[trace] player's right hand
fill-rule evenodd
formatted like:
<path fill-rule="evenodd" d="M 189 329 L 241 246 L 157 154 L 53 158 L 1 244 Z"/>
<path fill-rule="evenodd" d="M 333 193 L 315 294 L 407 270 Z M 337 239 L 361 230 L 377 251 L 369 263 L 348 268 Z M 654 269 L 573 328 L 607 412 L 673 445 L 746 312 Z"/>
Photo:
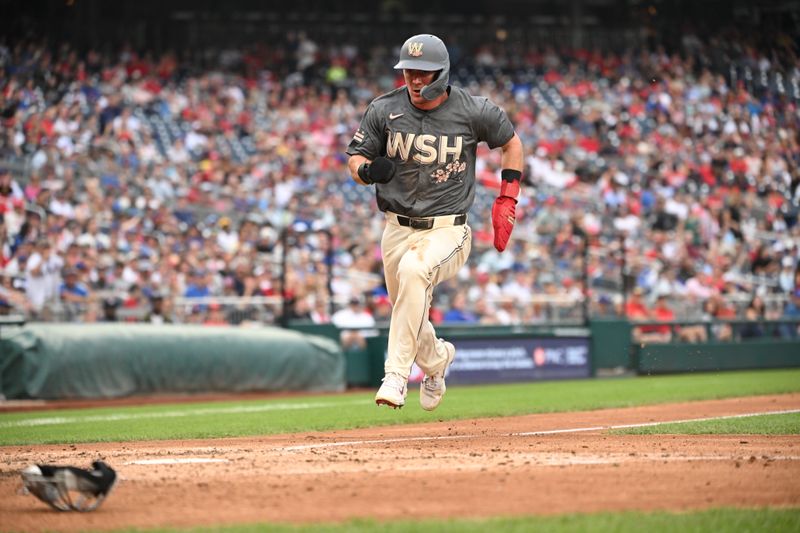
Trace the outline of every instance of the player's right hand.
<path fill-rule="evenodd" d="M 515 211 L 517 200 L 507 196 L 499 196 L 494 202 L 492 210 L 492 218 L 494 233 L 494 246 L 500 253 L 505 250 L 514 226 L 516 215 Z"/>
<path fill-rule="evenodd" d="M 381 156 L 376 158 L 369 164 L 366 163 L 361 165 L 358 170 L 359 177 L 366 183 L 387 183 L 393 178 L 395 171 L 395 164 L 387 158 Z"/>

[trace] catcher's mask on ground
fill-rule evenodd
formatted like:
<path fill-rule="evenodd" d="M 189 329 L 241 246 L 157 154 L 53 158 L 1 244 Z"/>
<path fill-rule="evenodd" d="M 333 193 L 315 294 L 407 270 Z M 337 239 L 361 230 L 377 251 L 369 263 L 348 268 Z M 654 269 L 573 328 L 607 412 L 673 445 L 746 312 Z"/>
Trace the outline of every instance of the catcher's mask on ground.
<path fill-rule="evenodd" d="M 434 100 L 447 90 L 449 79 L 450 64 L 448 51 L 443 41 L 434 35 L 426 34 L 411 36 L 403 45 L 400 51 L 399 60 L 394 69 L 403 70 L 440 71 L 435 80 L 421 89 L 421 95 L 427 100 Z"/>
<path fill-rule="evenodd" d="M 32 494 L 55 509 L 62 511 L 92 511 L 100 505 L 111 491 L 117 479 L 116 472 L 102 461 L 94 461 L 90 470 L 69 466 L 43 465 L 31 465 L 22 470 L 21 475 L 23 482 L 23 492 Z"/>

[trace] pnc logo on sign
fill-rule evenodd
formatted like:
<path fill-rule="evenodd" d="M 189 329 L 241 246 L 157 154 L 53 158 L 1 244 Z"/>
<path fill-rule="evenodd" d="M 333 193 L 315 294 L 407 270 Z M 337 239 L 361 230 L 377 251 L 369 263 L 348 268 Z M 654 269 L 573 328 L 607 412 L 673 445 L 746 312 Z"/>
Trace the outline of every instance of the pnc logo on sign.
<path fill-rule="evenodd" d="M 544 349 L 540 346 L 535 348 L 532 355 L 536 367 L 543 366 L 546 362 L 546 353 Z"/>

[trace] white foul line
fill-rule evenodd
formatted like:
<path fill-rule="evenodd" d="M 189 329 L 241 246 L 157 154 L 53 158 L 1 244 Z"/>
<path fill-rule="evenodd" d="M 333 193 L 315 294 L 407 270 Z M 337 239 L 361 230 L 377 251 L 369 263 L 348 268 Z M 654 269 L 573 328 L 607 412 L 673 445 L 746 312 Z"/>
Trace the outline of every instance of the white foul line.
<path fill-rule="evenodd" d="M 583 432 L 648 427 L 661 425 L 743 418 L 761 416 L 800 413 L 800 409 L 770 411 L 711 417 L 654 422 L 573 428 L 526 432 L 507 433 L 494 436 L 496 437 L 520 437 Z M 360 440 L 279 447 L 277 451 L 299 451 L 313 449 L 376 444 L 389 444 L 393 443 L 467 439 L 479 438 L 486 435 L 465 434 L 461 435 L 414 437 L 404 437 L 368 440 Z"/>
<path fill-rule="evenodd" d="M 25 427 L 68 424 L 90 422 L 109 422 L 127 420 L 163 418 L 175 418 L 213 414 L 235 414 L 290 410 L 298 410 L 337 407 L 344 405 L 349 405 L 371 403 L 363 400 L 343 402 L 315 402 L 293 403 L 273 403 L 261 405 L 199 408 L 189 408 L 178 411 L 167 411 L 144 413 L 120 413 L 105 415 L 95 415 L 68 417 L 28 418 L 14 421 L 0 422 L 0 428 Z"/>
<path fill-rule="evenodd" d="M 800 413 L 800 409 L 794 409 L 790 410 L 785 410 L 771 411 L 756 413 L 749 413 L 734 415 L 727 415 L 711 417 L 654 422 L 591 427 L 528 432 L 512 433 L 505 436 L 531 436 L 552 434 L 582 432 L 589 431 L 610 430 L 649 427 L 672 424 L 678 424 L 692 422 L 699 422 L 719 420 L 745 418 L 759 416 Z"/>

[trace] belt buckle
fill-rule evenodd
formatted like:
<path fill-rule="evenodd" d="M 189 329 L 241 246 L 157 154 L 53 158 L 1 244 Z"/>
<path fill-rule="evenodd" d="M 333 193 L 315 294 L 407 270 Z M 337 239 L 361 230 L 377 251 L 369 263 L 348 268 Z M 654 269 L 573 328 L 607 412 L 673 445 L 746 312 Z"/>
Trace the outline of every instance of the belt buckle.
<path fill-rule="evenodd" d="M 429 229 L 433 227 L 433 219 L 417 218 L 409 217 L 409 225 L 414 229 Z"/>

